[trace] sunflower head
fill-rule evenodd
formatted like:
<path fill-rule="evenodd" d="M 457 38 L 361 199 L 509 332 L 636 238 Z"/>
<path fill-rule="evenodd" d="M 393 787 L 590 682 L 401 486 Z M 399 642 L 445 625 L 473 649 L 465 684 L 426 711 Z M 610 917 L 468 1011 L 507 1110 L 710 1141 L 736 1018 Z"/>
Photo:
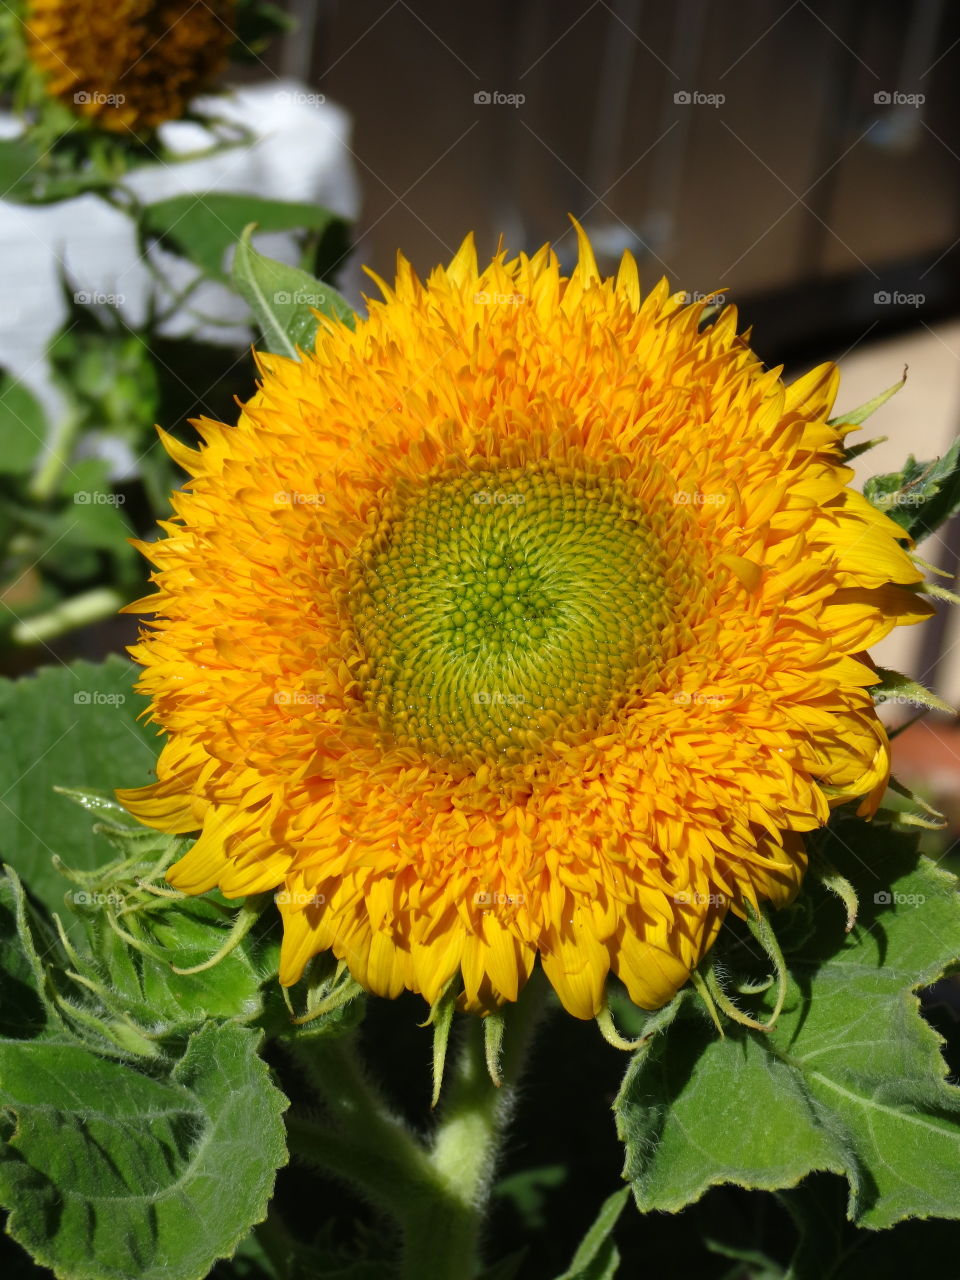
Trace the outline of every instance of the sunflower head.
<path fill-rule="evenodd" d="M 466 1007 L 482 1013 L 516 997 L 538 958 L 566 1008 L 581 1018 L 598 1013 L 610 971 L 646 1009 L 668 1001 L 709 947 L 725 914 L 790 900 L 803 877 L 804 837 L 845 801 L 873 810 L 888 778 L 889 748 L 869 692 L 877 677 L 863 651 L 893 627 L 928 615 L 900 529 L 849 488 L 841 427 L 828 422 L 838 374 L 826 364 L 788 387 L 750 351 L 730 307 L 712 322 L 661 283 L 644 299 L 629 255 L 614 280 L 601 278 L 582 234 L 579 265 L 567 279 L 551 249 L 478 268 L 472 241 L 423 284 L 405 262 L 355 329 L 327 320 L 301 360 L 262 356 L 262 384 L 234 427 L 201 420 L 199 451 L 168 445 L 192 476 L 161 541 L 143 548 L 156 564 L 157 593 L 132 607 L 155 615 L 135 649 L 154 718 L 168 734 L 155 784 L 121 797 L 149 825 L 201 835 L 169 876 L 181 890 L 239 895 L 276 889 L 285 927 L 280 979 L 295 983 L 311 955 L 331 949 L 370 991 L 392 996 L 409 987 L 433 1002 L 456 978 Z"/>
<path fill-rule="evenodd" d="M 225 65 L 228 50 L 233 41 L 235 0 L 204 0 L 203 4 L 184 0 L 115 0 L 107 6 L 94 0 L 27 0 L 25 18 L 28 57 L 44 76 L 48 93 L 100 128 L 116 133 L 149 133 L 165 121 L 181 117 L 191 97 L 206 87 Z"/>

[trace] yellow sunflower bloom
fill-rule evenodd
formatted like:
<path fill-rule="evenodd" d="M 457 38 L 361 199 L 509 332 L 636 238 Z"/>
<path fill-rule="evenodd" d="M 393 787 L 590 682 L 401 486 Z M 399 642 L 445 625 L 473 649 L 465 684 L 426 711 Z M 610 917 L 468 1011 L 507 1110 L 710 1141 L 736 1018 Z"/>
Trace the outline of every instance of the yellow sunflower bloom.
<path fill-rule="evenodd" d="M 889 746 L 868 691 L 878 679 L 863 651 L 894 627 L 929 615 L 901 530 L 851 489 L 841 447 L 846 428 L 827 424 L 839 375 L 827 364 L 786 387 L 738 335 L 732 307 L 704 327 L 703 304 L 687 305 L 662 282 L 644 299 L 629 254 L 615 279 L 602 279 L 582 234 L 578 267 L 565 279 L 550 248 L 479 270 L 471 240 L 423 285 L 406 262 L 354 330 L 328 320 L 301 361 L 262 355 L 262 384 L 234 427 L 201 420 L 202 448 L 167 447 L 193 477 L 159 543 L 142 546 L 157 566 L 158 593 L 129 607 L 158 615 L 134 650 L 155 721 L 168 733 L 153 786 L 119 794 L 136 817 L 165 831 L 202 833 L 168 878 L 186 893 L 252 894 L 278 888 L 284 928 L 280 981 L 294 984 L 312 955 L 331 949 L 368 990 L 391 998 L 407 987 L 433 1002 L 459 974 L 465 1008 L 483 1013 L 517 997 L 537 958 L 568 1011 L 589 1018 L 603 1006 L 606 975 L 617 973 L 638 1005 L 654 1009 L 671 998 L 709 947 L 727 910 L 789 901 L 804 875 L 804 834 L 826 822 L 831 806 L 855 799 L 871 814 L 889 776 Z"/>
<path fill-rule="evenodd" d="M 182 115 L 190 98 L 203 89 L 225 64 L 227 52 L 233 41 L 234 0 L 111 0 L 28 0 L 25 18 L 28 52 L 34 64 L 47 76 L 47 92 L 64 101 L 80 115 L 95 120 L 100 127 L 113 132 L 146 132 Z"/>

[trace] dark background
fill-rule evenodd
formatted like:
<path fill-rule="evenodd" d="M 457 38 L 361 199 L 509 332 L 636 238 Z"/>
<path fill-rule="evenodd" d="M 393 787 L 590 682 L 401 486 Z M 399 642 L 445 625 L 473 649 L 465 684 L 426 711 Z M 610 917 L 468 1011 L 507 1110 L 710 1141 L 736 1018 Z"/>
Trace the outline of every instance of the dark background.
<path fill-rule="evenodd" d="M 678 288 L 726 288 L 744 305 L 748 319 L 763 317 L 762 346 L 774 356 L 805 354 L 795 348 L 855 343 L 902 325 L 923 323 L 958 310 L 960 155 L 955 87 L 960 63 L 960 8 L 934 0 L 793 0 L 679 0 L 675 3 L 524 0 L 462 5 L 394 0 L 390 3 L 291 3 L 287 11 L 300 16 L 300 32 L 273 49 L 272 70 L 299 76 L 350 111 L 355 121 L 353 150 L 365 197 L 355 248 L 361 260 L 389 277 L 398 246 L 422 273 L 450 256 L 468 229 L 476 229 L 482 255 L 493 251 L 502 233 L 511 249 L 533 250 L 549 238 L 569 261 L 575 244 L 566 213 L 584 221 L 611 266 L 625 247 L 635 251 L 647 286 L 665 273 Z M 874 303 L 875 292 L 923 293 L 924 306 Z M 521 105 L 474 102 L 481 92 L 525 96 Z M 683 94 L 721 97 L 718 103 L 674 101 Z"/>

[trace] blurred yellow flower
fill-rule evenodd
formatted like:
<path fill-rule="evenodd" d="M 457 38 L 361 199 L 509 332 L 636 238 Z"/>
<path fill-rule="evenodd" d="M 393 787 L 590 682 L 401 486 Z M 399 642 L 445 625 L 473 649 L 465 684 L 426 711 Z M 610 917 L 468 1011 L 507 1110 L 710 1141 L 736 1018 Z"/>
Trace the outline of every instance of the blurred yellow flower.
<path fill-rule="evenodd" d="M 157 614 L 134 650 L 156 722 L 168 733 L 155 784 L 120 797 L 143 822 L 171 832 L 203 831 L 168 878 L 188 894 L 218 886 L 231 897 L 276 889 L 284 924 L 281 981 L 295 983 L 311 955 L 331 949 L 369 990 L 390 997 L 409 987 L 432 1003 L 459 974 L 465 1007 L 481 1013 L 516 998 L 538 956 L 565 1008 L 583 1019 L 601 1009 L 608 972 L 618 973 L 636 1004 L 651 1009 L 669 1000 L 711 943 L 727 910 L 790 900 L 804 875 L 804 834 L 826 822 L 831 806 L 855 799 L 867 815 L 876 808 L 889 772 L 889 747 L 868 691 L 878 678 L 863 651 L 896 626 L 930 614 L 898 527 L 849 488 L 841 441 L 851 428 L 827 424 L 839 375 L 827 364 L 786 387 L 738 335 L 735 309 L 704 325 L 704 303 L 688 305 L 662 282 L 643 299 L 629 254 L 615 279 L 602 279 L 582 234 L 578 267 L 565 279 L 550 248 L 478 270 L 472 239 L 423 285 L 401 258 L 396 283 L 353 329 L 327 320 L 301 361 L 261 355 L 262 385 L 233 427 L 202 420 L 200 451 L 167 445 L 193 477 L 159 543 L 142 546 L 155 563 L 158 592 L 130 608 Z"/>
<path fill-rule="evenodd" d="M 147 132 L 183 114 L 191 97 L 204 88 L 225 64 L 227 51 L 234 40 L 233 24 L 235 0 L 112 0 L 28 0 L 25 18 L 28 51 L 34 64 L 47 76 L 47 90 L 82 116 L 95 120 L 99 127 L 114 132 Z"/>

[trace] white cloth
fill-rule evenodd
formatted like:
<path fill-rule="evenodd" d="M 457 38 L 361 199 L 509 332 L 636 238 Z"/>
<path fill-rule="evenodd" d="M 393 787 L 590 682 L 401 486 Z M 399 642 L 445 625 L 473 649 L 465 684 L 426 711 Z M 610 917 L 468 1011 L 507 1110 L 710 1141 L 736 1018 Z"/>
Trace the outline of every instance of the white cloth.
<path fill-rule="evenodd" d="M 132 329 L 142 323 L 153 278 L 139 257 L 130 220 L 98 198 L 90 195 L 53 205 L 27 206 L 0 201 L 0 365 L 31 388 L 54 418 L 61 410 L 60 398 L 49 382 L 45 349 L 64 321 L 67 312 L 59 276 L 62 272 L 76 292 L 113 299 Z M 359 189 L 350 149 L 351 120 L 347 112 L 295 81 L 275 81 L 196 101 L 192 107 L 201 114 L 241 124 L 255 135 L 255 142 L 200 159 L 137 169 L 123 180 L 144 204 L 190 192 L 233 192 L 322 205 L 353 221 L 359 212 Z M 170 336 L 193 332 L 208 341 L 224 343 L 249 341 L 245 304 L 223 285 L 205 282 L 190 298 L 189 310 L 219 322 L 211 325 L 183 312 L 163 328 Z M 165 148 L 181 154 L 209 147 L 214 141 L 207 127 L 180 120 L 160 127 Z M 258 236 L 258 248 L 268 255 L 294 262 L 294 241 L 288 234 Z M 194 267 L 166 253 L 156 258 L 176 289 L 195 276 Z M 0 119 L 0 136 L 13 136 L 20 126 L 9 117 Z"/>

